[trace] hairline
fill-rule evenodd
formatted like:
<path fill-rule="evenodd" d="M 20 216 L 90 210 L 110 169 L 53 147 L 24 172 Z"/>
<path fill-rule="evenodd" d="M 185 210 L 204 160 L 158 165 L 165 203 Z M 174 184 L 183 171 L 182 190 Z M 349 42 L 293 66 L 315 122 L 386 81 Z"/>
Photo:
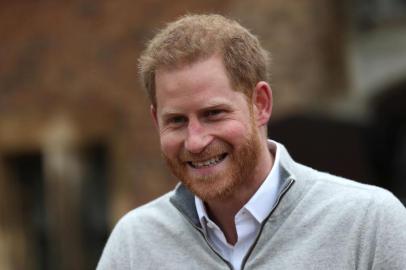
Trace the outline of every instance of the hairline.
<path fill-rule="evenodd" d="M 179 61 L 174 64 L 166 64 L 168 65 L 163 64 L 157 65 L 151 70 L 151 74 L 153 77 L 152 81 L 153 85 L 152 89 L 153 91 L 150 102 L 153 107 L 157 109 L 157 99 L 156 78 L 156 74 L 158 70 L 164 71 L 177 70 L 202 62 L 216 56 L 218 56 L 221 61 L 222 65 L 223 65 L 224 71 L 229 81 L 232 91 L 241 92 L 248 101 L 252 96 L 252 91 L 245 91 L 243 86 L 237 84 L 235 80 L 233 80 L 231 72 L 227 68 L 225 64 L 224 57 L 224 53 L 220 50 L 216 50 L 211 53 L 206 55 L 200 56 L 195 59 L 191 61 Z"/>

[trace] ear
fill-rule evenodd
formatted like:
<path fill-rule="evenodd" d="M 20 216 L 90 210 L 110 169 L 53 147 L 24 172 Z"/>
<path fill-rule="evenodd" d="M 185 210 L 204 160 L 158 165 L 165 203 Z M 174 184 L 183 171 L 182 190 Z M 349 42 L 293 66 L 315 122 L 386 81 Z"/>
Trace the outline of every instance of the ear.
<path fill-rule="evenodd" d="M 157 110 L 154 105 L 150 105 L 150 111 L 153 121 L 154 124 L 157 129 L 159 129 L 159 124 L 157 114 Z"/>
<path fill-rule="evenodd" d="M 272 112 L 272 92 L 271 88 L 268 83 L 264 81 L 259 81 L 255 87 L 253 95 L 253 100 L 252 100 L 254 107 L 254 115 L 259 126 L 266 126 L 271 116 Z"/>

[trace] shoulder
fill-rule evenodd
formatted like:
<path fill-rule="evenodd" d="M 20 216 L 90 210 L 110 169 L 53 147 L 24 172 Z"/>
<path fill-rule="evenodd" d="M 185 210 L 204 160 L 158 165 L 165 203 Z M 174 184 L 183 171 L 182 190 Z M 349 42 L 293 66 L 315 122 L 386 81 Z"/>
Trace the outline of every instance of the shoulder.
<path fill-rule="evenodd" d="M 401 251 L 406 249 L 406 209 L 398 199 L 389 191 L 379 187 L 365 184 L 302 166 L 299 170 L 303 173 L 297 176 L 298 186 L 306 187 L 305 195 L 301 197 L 293 212 L 298 218 L 294 224 L 295 227 L 314 228 L 314 235 L 319 235 L 323 238 L 332 239 L 335 243 L 340 242 L 359 246 L 360 259 L 370 262 L 376 267 L 370 269 L 401 269 L 406 263 L 406 255 Z"/>
<path fill-rule="evenodd" d="M 318 171 L 311 168 L 300 165 L 303 174 L 300 177 L 299 181 L 303 181 L 310 187 L 305 198 L 319 205 L 329 207 L 335 207 L 337 213 L 342 213 L 350 216 L 362 214 L 373 216 L 376 218 L 385 216 L 393 219 L 397 219 L 401 216 L 406 218 L 406 210 L 402 203 L 389 191 L 383 188 L 376 186 L 362 183 L 327 173 Z"/>
<path fill-rule="evenodd" d="M 293 160 L 284 146 L 279 144 L 281 151 L 281 157 L 280 162 L 284 178 L 292 178 L 296 180 L 295 186 L 302 195 L 309 194 L 316 197 L 316 199 L 325 200 L 329 201 L 334 200 L 338 202 L 345 200 L 350 201 L 356 201 L 369 202 L 374 201 L 378 202 L 383 201 L 393 201 L 394 197 L 389 191 L 376 186 L 361 183 L 325 172 L 320 171 L 299 163 Z"/>
<path fill-rule="evenodd" d="M 136 263 L 148 263 L 148 258 L 151 258 L 151 253 L 160 251 L 160 246 L 170 237 L 177 233 L 177 226 L 181 220 L 175 209 L 168 200 L 172 193 L 172 191 L 146 204 L 136 208 L 127 213 L 118 221 L 110 235 L 102 254 L 97 269 L 138 269 Z"/>
<path fill-rule="evenodd" d="M 155 226 L 159 224 L 165 223 L 169 224 L 173 222 L 174 216 L 176 209 L 172 205 L 169 200 L 170 196 L 173 194 L 173 190 L 157 198 L 152 201 L 147 203 L 132 210 L 125 214 L 117 223 L 114 230 L 126 230 L 124 231 L 141 229 Z"/>
<path fill-rule="evenodd" d="M 362 183 L 352 180 L 324 172 L 317 171 L 312 174 L 315 182 L 315 188 L 322 190 L 330 196 L 339 197 L 349 200 L 351 199 L 359 201 L 361 200 L 365 200 L 379 204 L 382 203 L 392 203 L 396 201 L 396 199 L 393 194 L 389 191 L 383 188 L 376 186 Z"/>

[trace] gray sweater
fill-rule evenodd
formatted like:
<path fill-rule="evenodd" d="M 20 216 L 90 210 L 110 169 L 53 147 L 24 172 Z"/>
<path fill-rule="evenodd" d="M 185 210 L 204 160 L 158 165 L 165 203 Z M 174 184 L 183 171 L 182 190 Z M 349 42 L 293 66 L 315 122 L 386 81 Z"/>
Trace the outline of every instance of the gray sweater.
<path fill-rule="evenodd" d="M 243 262 L 242 269 L 304 270 L 311 269 L 355 269 L 362 270 L 367 269 L 406 270 L 406 209 L 389 191 L 373 186 L 365 185 L 317 171 L 294 162 L 285 149 L 281 147 L 282 184 L 279 191 L 279 196 L 270 215 L 263 223 L 257 238 Z M 232 269 L 231 265 L 227 262 L 213 249 L 205 238 L 196 213 L 193 194 L 182 185 L 178 185 L 175 190 L 153 201 L 130 212 L 121 219 L 114 229 L 107 243 L 97 267 L 98 270 L 125 269 Z"/>

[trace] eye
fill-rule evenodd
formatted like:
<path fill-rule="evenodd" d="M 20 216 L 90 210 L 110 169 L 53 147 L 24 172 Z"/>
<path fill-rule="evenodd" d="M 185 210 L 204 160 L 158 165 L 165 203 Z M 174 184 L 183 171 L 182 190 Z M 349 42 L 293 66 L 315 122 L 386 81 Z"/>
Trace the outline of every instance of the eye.
<path fill-rule="evenodd" d="M 167 123 L 167 124 L 174 125 L 180 125 L 186 122 L 187 121 L 186 117 L 182 116 L 175 116 L 168 118 Z"/>
<path fill-rule="evenodd" d="M 206 112 L 206 117 L 213 118 L 214 118 L 222 114 L 223 112 L 223 110 L 217 109 L 212 109 L 214 110 L 210 110 Z"/>

